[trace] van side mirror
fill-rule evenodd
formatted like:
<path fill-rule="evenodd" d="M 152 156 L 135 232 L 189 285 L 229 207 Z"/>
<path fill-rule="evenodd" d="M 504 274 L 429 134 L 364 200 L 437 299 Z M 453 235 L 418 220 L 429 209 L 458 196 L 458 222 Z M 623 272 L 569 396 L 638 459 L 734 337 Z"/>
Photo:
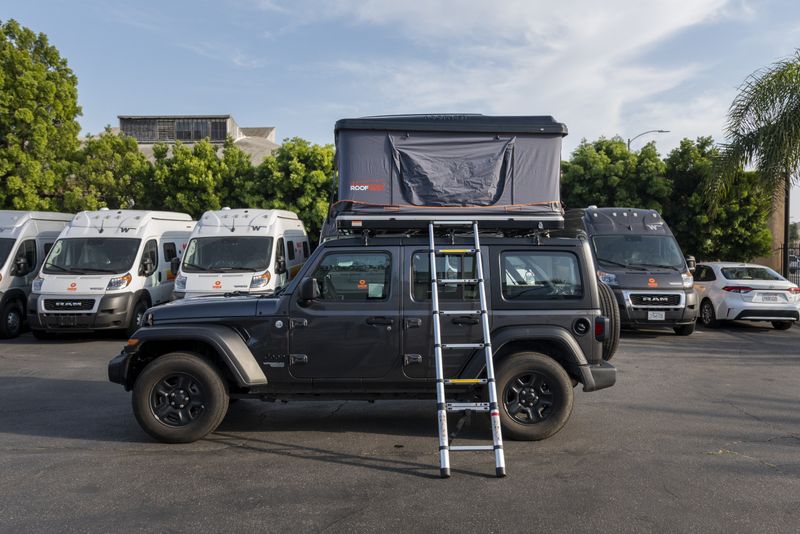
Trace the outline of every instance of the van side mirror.
<path fill-rule="evenodd" d="M 177 275 L 178 272 L 180 268 L 181 260 L 179 257 L 175 257 L 170 260 L 170 268 L 173 275 Z"/>
<path fill-rule="evenodd" d="M 278 258 L 277 260 L 276 258 L 275 273 L 278 274 L 283 274 L 287 272 L 286 263 L 285 259 L 283 258 Z"/>
<path fill-rule="evenodd" d="M 27 260 L 23 255 L 15 259 L 14 265 L 14 269 L 13 276 L 23 276 L 27 275 L 30 271 L 30 267 Z"/>
<path fill-rule="evenodd" d="M 148 257 L 143 258 L 141 263 L 140 270 L 140 275 L 148 277 L 152 275 L 155 271 L 155 265 L 151 257 L 147 256 Z"/>
<path fill-rule="evenodd" d="M 319 298 L 320 296 L 320 291 L 316 278 L 306 277 L 301 282 L 299 289 L 299 300 L 306 302 L 310 302 Z"/>
<path fill-rule="evenodd" d="M 690 255 L 689 255 L 685 257 L 685 260 L 690 273 L 694 273 L 696 269 L 696 260 L 694 256 Z"/>

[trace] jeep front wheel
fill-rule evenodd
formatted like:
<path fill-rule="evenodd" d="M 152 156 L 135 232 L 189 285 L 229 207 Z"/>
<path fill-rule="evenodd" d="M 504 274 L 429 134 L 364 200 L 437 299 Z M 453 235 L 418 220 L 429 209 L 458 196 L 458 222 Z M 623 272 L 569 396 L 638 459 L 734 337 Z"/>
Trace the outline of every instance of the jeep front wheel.
<path fill-rule="evenodd" d="M 193 354 L 176 352 L 160 356 L 146 366 L 135 382 L 132 398 L 134 415 L 142 428 L 155 439 L 168 443 L 188 443 L 202 438 L 216 429 L 226 414 L 229 400 L 224 382 L 214 368 L 202 358 Z"/>
<path fill-rule="evenodd" d="M 573 389 L 571 379 L 560 365 L 551 358 L 543 354 L 531 352 L 513 354 L 501 362 L 497 375 L 497 388 L 499 400 L 500 416 L 504 436 L 518 440 L 543 440 L 557 433 L 570 417 L 573 406 Z"/>

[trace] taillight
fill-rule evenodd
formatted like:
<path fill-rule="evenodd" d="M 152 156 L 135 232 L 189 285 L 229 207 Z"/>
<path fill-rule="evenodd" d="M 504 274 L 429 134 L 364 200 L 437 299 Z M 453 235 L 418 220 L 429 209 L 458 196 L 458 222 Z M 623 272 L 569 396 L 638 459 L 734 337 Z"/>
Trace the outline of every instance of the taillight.
<path fill-rule="evenodd" d="M 594 329 L 595 338 L 599 341 L 604 341 L 606 337 L 606 332 L 608 331 L 610 319 L 606 317 L 600 316 L 595 318 Z"/>
<path fill-rule="evenodd" d="M 792 287 L 788 289 L 789 293 L 797 295 L 798 294 L 800 294 L 800 287 Z"/>
<path fill-rule="evenodd" d="M 741 294 L 746 293 L 753 291 L 753 289 L 749 287 L 745 286 L 726 286 L 722 288 L 724 291 Z"/>

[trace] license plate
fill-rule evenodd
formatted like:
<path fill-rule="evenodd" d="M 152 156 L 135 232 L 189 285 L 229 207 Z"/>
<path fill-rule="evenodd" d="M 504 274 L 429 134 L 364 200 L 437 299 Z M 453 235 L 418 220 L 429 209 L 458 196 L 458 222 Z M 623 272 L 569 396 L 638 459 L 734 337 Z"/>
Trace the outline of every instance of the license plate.
<path fill-rule="evenodd" d="M 774 294 L 765 294 L 763 295 L 762 296 L 762 301 L 765 302 L 778 302 L 778 295 Z"/>
<path fill-rule="evenodd" d="M 76 326 L 76 317 L 68 315 L 62 315 L 58 317 L 58 323 L 60 327 L 72 327 Z"/>
<path fill-rule="evenodd" d="M 653 321 L 664 321 L 665 319 L 665 312 L 663 311 L 649 311 L 647 316 L 648 320 Z"/>

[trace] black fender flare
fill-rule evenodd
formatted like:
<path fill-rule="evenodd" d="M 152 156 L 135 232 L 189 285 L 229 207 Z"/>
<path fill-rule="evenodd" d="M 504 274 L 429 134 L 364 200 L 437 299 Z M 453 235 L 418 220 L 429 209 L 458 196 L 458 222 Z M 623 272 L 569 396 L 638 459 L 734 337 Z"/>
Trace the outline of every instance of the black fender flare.
<path fill-rule="evenodd" d="M 172 342 L 186 340 L 205 343 L 215 350 L 221 359 L 225 363 L 239 386 L 248 387 L 267 384 L 267 379 L 256 359 L 243 339 L 236 331 L 229 327 L 222 325 L 199 324 L 195 325 L 158 326 L 144 327 L 137 330 L 133 337 L 139 341 L 135 346 L 136 352 L 140 352 L 147 344 L 162 341 Z"/>
<path fill-rule="evenodd" d="M 492 351 L 494 355 L 498 354 L 509 342 L 528 341 L 532 342 L 543 341 L 556 343 L 563 347 L 567 362 L 574 365 L 580 374 L 585 391 L 595 390 L 595 383 L 589 368 L 588 362 L 581 348 L 570 332 L 558 326 L 545 325 L 537 326 L 514 326 L 502 328 L 492 333 Z M 474 353 L 462 372 L 462 377 L 474 377 L 479 375 L 485 368 L 484 352 L 480 350 Z"/>

